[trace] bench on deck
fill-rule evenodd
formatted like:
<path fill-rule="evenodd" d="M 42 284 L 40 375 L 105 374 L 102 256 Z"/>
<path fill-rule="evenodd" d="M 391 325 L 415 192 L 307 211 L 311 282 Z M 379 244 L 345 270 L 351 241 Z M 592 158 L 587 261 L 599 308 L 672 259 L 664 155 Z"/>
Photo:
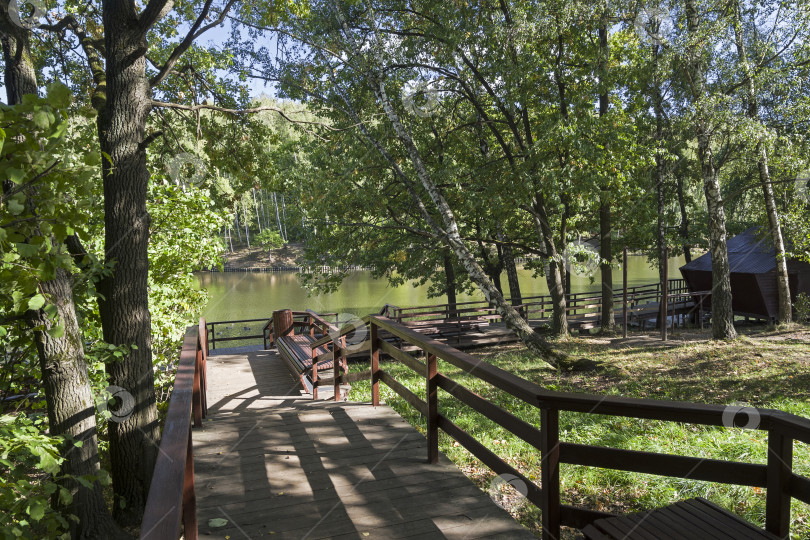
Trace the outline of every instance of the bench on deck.
<path fill-rule="evenodd" d="M 751 539 L 774 540 L 780 537 L 757 527 L 728 511 L 701 497 L 678 502 L 655 510 L 623 516 L 599 519 L 581 529 L 587 540 L 617 540 L 621 539 L 634 540 L 681 538 L 705 538 L 735 540 Z"/>
<path fill-rule="evenodd" d="M 265 331 L 270 333 L 270 343 L 275 345 L 280 355 L 290 370 L 300 381 L 304 389 L 313 395 L 313 399 L 318 399 L 318 388 L 323 377 L 321 373 L 331 374 L 335 390 L 335 401 L 341 400 L 340 377 L 347 372 L 347 362 L 345 356 L 335 357 L 336 345 L 330 333 L 337 334 L 337 328 L 312 311 L 296 312 L 289 310 L 273 311 L 273 318 L 265 327 Z M 338 348 L 345 347 L 345 337 L 340 337 Z M 295 334 L 296 328 L 301 329 L 301 333 Z M 296 321 L 296 317 L 304 319 Z"/>
<path fill-rule="evenodd" d="M 480 330 L 480 326 L 486 326 L 490 323 L 488 317 L 484 316 L 463 316 L 454 318 L 426 320 L 422 321 L 418 320 L 407 321 L 402 323 L 406 327 L 426 336 L 450 337 L 453 336 L 459 341 L 463 333 Z"/>

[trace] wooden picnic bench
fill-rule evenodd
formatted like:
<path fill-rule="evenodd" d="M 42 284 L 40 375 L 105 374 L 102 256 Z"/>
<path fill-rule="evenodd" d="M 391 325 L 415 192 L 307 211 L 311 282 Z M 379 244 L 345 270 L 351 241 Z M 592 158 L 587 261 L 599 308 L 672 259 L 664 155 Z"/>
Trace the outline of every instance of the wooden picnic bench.
<path fill-rule="evenodd" d="M 323 377 L 321 373 L 331 374 L 335 389 L 335 400 L 341 400 L 340 386 L 340 376 L 348 371 L 345 355 L 336 357 L 340 353 L 330 333 L 336 336 L 338 329 L 313 311 L 297 312 L 290 310 L 273 311 L 273 317 L 265 327 L 265 335 L 270 334 L 270 345 L 274 344 L 293 375 L 299 379 L 304 389 L 313 395 L 313 399 L 318 399 L 318 388 Z M 339 338 L 340 347 L 345 347 L 345 337 Z M 302 330 L 296 334 L 296 329 Z"/>
<path fill-rule="evenodd" d="M 681 501 L 655 510 L 628 515 L 599 519 L 581 529 L 587 540 L 606 540 L 693 539 L 706 538 L 726 540 L 775 540 L 779 537 L 755 526 L 732 513 L 703 498 L 697 498 Z"/>
<path fill-rule="evenodd" d="M 463 333 L 475 330 L 479 330 L 481 326 L 487 326 L 490 320 L 485 316 L 462 316 L 453 318 L 425 320 L 414 320 L 403 322 L 403 325 L 426 336 L 433 336 L 446 337 L 455 336 L 459 341 Z"/>

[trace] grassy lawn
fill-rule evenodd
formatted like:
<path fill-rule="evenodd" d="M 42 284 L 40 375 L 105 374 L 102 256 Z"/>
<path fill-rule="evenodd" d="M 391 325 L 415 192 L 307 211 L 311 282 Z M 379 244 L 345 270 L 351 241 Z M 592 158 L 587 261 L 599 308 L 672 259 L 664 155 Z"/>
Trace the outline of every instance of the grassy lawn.
<path fill-rule="evenodd" d="M 775 408 L 810 418 L 810 332 L 803 330 L 784 332 L 750 329 L 734 343 L 708 341 L 708 333 L 676 333 L 666 345 L 651 335 L 632 334 L 627 342 L 592 336 L 573 338 L 555 345 L 575 359 L 590 359 L 599 365 L 588 370 L 557 373 L 542 370 L 538 361 L 520 345 L 477 350 L 473 355 L 552 390 L 721 404 L 744 403 L 755 406 Z M 754 463 L 766 463 L 766 431 L 714 428 L 676 423 L 572 413 L 560 413 L 560 436 L 562 441 Z M 562 502 L 610 512 L 641 511 L 693 496 L 703 496 L 759 525 L 764 526 L 765 489 L 735 486 L 562 464 L 561 469 Z M 440 390 L 438 410 L 531 479 L 540 479 L 540 456 L 534 448 Z M 535 426 L 540 426 L 540 411 L 441 361 L 438 370 Z M 495 475 L 462 447 L 440 432 L 440 449 L 483 489 L 488 491 Z M 518 520 L 537 534 L 541 533 L 539 510 L 516 494 L 503 496 L 502 503 Z M 425 379 L 397 362 L 387 361 L 381 367 L 424 399 Z M 385 401 L 422 432 L 425 426 L 422 416 L 383 384 L 379 385 Z M 795 538 L 810 538 L 810 506 L 794 500 L 792 512 L 792 533 Z M 810 449 L 802 443 L 794 443 L 794 471 L 810 476 Z M 371 398 L 369 382 L 355 384 L 349 399 L 365 402 Z M 363 364 L 351 366 L 357 370 L 368 367 Z"/>

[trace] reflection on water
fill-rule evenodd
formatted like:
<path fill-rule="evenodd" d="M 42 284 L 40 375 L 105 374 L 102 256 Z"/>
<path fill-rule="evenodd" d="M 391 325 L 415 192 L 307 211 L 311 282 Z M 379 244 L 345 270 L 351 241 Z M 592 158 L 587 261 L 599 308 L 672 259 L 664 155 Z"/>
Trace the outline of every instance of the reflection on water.
<path fill-rule="evenodd" d="M 408 306 L 445 303 L 446 297 L 427 299 L 427 286 L 413 286 L 391 287 L 385 279 L 373 279 L 368 271 L 359 271 L 351 274 L 336 293 L 307 296 L 307 291 L 301 287 L 295 272 L 263 273 L 198 273 L 200 284 L 209 291 L 211 298 L 203 314 L 210 321 L 232 320 L 269 317 L 273 310 L 287 308 L 298 310 L 311 309 L 322 312 L 347 312 L 362 315 L 379 311 L 385 303 L 404 307 Z M 628 267 L 628 281 L 631 286 L 657 282 L 657 269 L 651 269 L 644 256 L 630 256 Z M 531 271 L 519 270 L 521 293 L 526 296 L 548 294 L 544 277 L 533 278 Z M 572 292 L 599 290 L 599 281 L 592 282 L 588 277 L 574 275 L 572 281 Z M 670 260 L 669 273 L 671 278 L 680 278 L 678 269 L 683 263 L 683 258 Z M 614 268 L 614 287 L 621 287 L 622 271 Z M 459 295 L 459 301 L 484 299 L 481 293 L 472 296 Z M 504 273 L 502 283 L 508 296 L 508 283 Z"/>

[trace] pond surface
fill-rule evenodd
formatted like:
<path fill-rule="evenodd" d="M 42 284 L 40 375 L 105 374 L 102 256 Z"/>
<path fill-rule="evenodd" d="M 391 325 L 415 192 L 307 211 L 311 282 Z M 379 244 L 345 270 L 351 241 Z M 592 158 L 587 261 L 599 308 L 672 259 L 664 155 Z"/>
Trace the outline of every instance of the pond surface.
<path fill-rule="evenodd" d="M 409 283 L 400 287 L 391 287 L 385 279 L 373 279 L 368 271 L 358 271 L 349 275 L 336 293 L 309 296 L 306 290 L 301 287 L 295 272 L 259 273 L 240 272 L 216 273 L 203 272 L 198 274 L 200 284 L 209 291 L 211 298 L 203 314 L 209 321 L 221 321 L 269 317 L 273 310 L 289 308 L 295 310 L 312 309 L 319 312 L 353 313 L 357 315 L 364 315 L 379 311 L 386 303 L 403 307 L 446 303 L 446 297 L 427 298 L 427 286 L 413 286 Z M 657 269 L 650 267 L 645 256 L 630 256 L 628 264 L 628 282 L 630 286 L 649 284 L 658 281 Z M 524 296 L 549 294 L 544 277 L 532 278 L 532 271 L 519 269 L 520 290 Z M 599 291 L 599 281 L 591 282 L 588 277 L 572 275 L 572 292 Z M 679 267 L 684 264 L 683 258 L 669 260 L 669 274 L 671 278 L 681 278 Z M 614 271 L 614 287 L 620 288 L 622 284 L 622 269 L 617 267 Z M 459 295 L 458 301 L 484 300 L 479 291 L 474 295 Z M 504 273 L 501 280 L 508 297 L 508 282 Z"/>

